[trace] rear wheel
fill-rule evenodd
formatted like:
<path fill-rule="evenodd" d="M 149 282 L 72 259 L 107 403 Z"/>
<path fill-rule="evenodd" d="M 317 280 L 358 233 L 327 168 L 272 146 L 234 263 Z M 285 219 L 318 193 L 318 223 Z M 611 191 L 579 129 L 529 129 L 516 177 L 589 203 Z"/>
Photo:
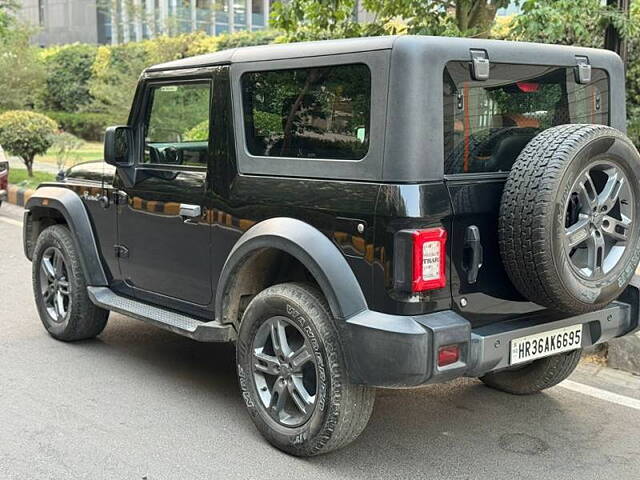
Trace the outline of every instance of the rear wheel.
<path fill-rule="evenodd" d="M 54 225 L 43 230 L 37 239 L 32 262 L 32 280 L 36 305 L 43 325 L 52 336 L 62 341 L 73 341 L 95 337 L 105 328 L 109 312 L 95 306 L 88 297 L 85 280 L 78 255 L 70 232 L 66 226 Z"/>
<path fill-rule="evenodd" d="M 529 364 L 516 369 L 487 374 L 479 379 L 488 386 L 504 392 L 520 395 L 533 394 L 556 385 L 568 377 L 575 369 L 580 359 L 581 349 L 536 360 Z"/>
<path fill-rule="evenodd" d="M 262 435 L 277 448 L 296 456 L 310 456 L 325 453 L 339 448 L 356 439 L 366 426 L 372 411 L 375 393 L 372 388 L 351 384 L 347 376 L 343 354 L 335 325 L 326 301 L 316 289 L 306 284 L 287 283 L 270 287 L 258 294 L 249 304 L 243 316 L 237 346 L 237 359 L 239 382 L 249 414 Z"/>

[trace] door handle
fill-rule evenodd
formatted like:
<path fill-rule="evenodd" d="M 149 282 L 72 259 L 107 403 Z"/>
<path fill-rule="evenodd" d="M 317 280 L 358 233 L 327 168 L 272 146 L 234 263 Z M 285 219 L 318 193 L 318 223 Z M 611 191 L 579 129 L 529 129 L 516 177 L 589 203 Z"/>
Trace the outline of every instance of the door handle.
<path fill-rule="evenodd" d="M 474 225 L 469 225 L 465 231 L 465 238 L 463 256 L 463 268 L 467 273 L 467 283 L 472 284 L 476 283 L 479 270 L 482 266 L 483 258 L 483 249 L 480 238 L 480 233 L 478 227 Z"/>
<path fill-rule="evenodd" d="M 197 205 L 185 204 L 180 204 L 180 208 L 179 212 L 180 216 L 184 218 L 186 223 L 194 223 L 190 219 L 196 218 L 201 216 L 201 207 Z"/>

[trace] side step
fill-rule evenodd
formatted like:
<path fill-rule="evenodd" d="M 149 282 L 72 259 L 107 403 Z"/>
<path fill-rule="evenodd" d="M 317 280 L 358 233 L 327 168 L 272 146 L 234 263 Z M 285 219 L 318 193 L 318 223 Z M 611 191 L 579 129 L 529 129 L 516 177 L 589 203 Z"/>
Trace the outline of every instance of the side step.
<path fill-rule="evenodd" d="M 107 287 L 87 287 L 89 297 L 94 304 L 102 308 L 120 313 L 201 342 L 229 342 L 235 340 L 236 333 L 232 325 L 223 325 L 217 321 L 203 322 L 192 317 L 140 302 L 117 294 Z"/>

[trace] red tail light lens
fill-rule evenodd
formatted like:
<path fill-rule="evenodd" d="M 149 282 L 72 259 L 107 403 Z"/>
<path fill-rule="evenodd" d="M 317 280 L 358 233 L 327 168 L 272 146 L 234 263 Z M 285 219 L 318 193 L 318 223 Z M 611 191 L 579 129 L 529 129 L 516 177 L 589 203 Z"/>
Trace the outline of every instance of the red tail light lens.
<path fill-rule="evenodd" d="M 432 289 L 443 288 L 446 284 L 445 264 L 446 260 L 446 244 L 447 232 L 443 227 L 417 231 L 413 233 L 413 265 L 412 288 L 413 293 Z"/>
<path fill-rule="evenodd" d="M 459 360 L 460 356 L 460 349 L 458 345 L 451 345 L 449 346 L 443 346 L 438 349 L 438 366 L 441 367 L 449 365 L 455 363 Z"/>

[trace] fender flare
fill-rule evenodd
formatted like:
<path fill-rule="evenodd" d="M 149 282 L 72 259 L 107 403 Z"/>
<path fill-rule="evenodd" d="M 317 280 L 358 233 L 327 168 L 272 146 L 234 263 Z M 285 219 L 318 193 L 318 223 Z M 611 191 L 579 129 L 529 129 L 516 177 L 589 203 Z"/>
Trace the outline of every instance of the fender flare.
<path fill-rule="evenodd" d="M 108 286 L 107 278 L 101 261 L 90 219 L 86 209 L 80 197 L 75 193 L 67 188 L 51 187 L 43 187 L 36 190 L 26 203 L 25 208 L 24 230 L 23 239 L 26 255 L 31 260 L 27 243 L 28 239 L 27 233 L 32 221 L 32 212 L 42 209 L 55 210 L 63 216 L 71 232 L 84 274 L 88 286 Z"/>
<path fill-rule="evenodd" d="M 224 302 L 228 291 L 232 284 L 232 277 L 237 270 L 253 252 L 266 248 L 274 248 L 290 254 L 304 265 L 314 277 L 328 302 L 332 313 L 336 319 L 345 320 L 368 309 L 366 300 L 352 270 L 343 255 L 331 241 L 317 229 L 302 221 L 286 217 L 276 217 L 258 223 L 245 232 L 236 243 L 226 259 L 217 287 L 215 305 L 215 316 L 219 321 L 223 321 Z"/>

